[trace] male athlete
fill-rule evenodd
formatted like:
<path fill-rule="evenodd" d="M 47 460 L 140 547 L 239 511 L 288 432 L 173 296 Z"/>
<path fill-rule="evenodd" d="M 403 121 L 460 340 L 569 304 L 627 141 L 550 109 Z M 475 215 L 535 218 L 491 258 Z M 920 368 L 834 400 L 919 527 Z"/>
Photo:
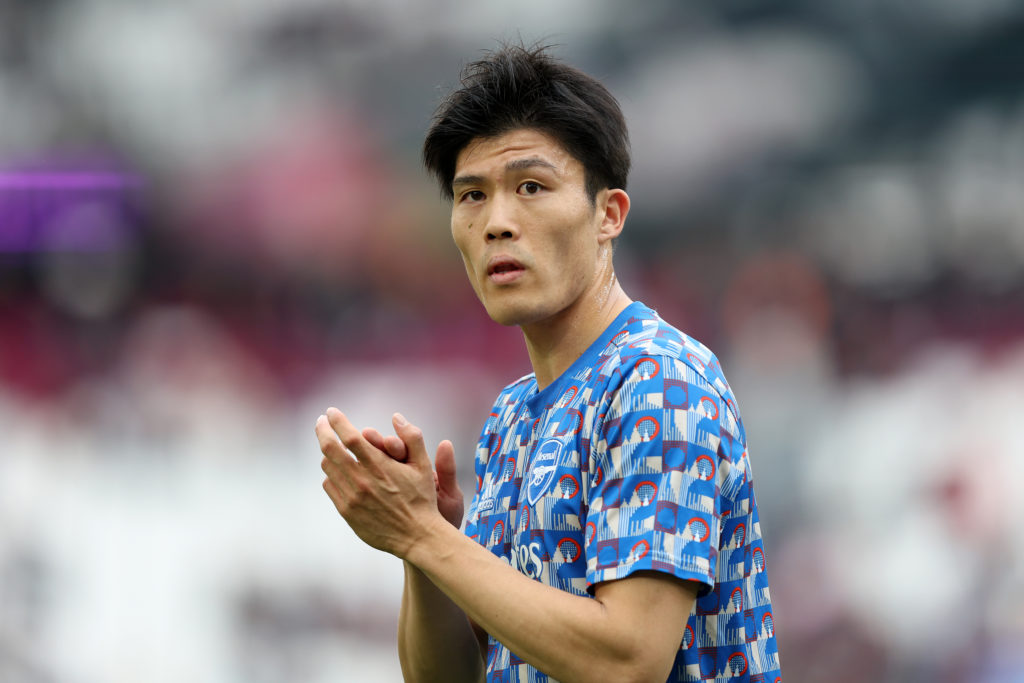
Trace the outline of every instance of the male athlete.
<path fill-rule="evenodd" d="M 533 372 L 503 389 L 490 412 L 475 451 L 478 485 L 465 521 L 451 441 L 441 441 L 432 467 L 420 430 L 395 413 L 393 436 L 356 428 L 334 407 L 317 421 L 325 490 L 345 520 L 365 543 L 405 560 L 405 580 L 398 639 L 400 660 L 406 681 L 743 681 L 778 681 L 780 674 L 763 550 L 744 429 L 735 399 L 712 352 L 624 293 L 612 266 L 612 243 L 621 232 L 631 203 L 625 191 L 629 162 L 627 130 L 617 102 L 599 82 L 537 49 L 507 47 L 466 68 L 461 86 L 440 107 L 424 144 L 424 160 L 452 202 L 451 229 L 472 286 L 493 320 L 522 329 Z"/>

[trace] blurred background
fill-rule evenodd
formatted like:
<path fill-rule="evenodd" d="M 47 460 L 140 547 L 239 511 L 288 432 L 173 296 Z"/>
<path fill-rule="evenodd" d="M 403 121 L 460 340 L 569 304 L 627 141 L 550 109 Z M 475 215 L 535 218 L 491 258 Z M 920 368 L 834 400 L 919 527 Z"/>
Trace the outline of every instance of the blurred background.
<path fill-rule="evenodd" d="M 0 7 L 0 681 L 18 683 L 399 681 L 394 640 L 401 584 L 401 563 L 359 544 L 323 493 L 313 422 L 328 405 L 340 405 L 359 424 L 383 429 L 396 409 L 423 427 L 430 442 L 453 438 L 467 495 L 472 489 L 472 447 L 491 400 L 505 383 L 529 371 L 519 332 L 490 323 L 469 289 L 446 225 L 448 208 L 419 166 L 419 147 L 434 108 L 465 64 L 502 39 L 555 42 L 557 54 L 603 80 L 619 98 L 630 122 L 634 151 L 633 210 L 615 258 L 626 291 L 717 351 L 738 395 L 749 435 L 786 681 L 995 682 L 1024 680 L 1024 433 L 1024 5 L 1014 0 L 755 0 L 503 2 L 312 0 L 4 0 Z"/>

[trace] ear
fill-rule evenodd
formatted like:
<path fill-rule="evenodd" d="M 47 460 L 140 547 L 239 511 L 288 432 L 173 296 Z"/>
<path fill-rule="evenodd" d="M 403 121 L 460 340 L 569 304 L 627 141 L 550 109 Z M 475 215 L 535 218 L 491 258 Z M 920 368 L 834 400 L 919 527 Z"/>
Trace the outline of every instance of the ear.
<path fill-rule="evenodd" d="M 598 235 L 599 243 L 604 243 L 615 239 L 622 231 L 630 206 L 630 198 L 623 189 L 604 189 L 597 196 L 597 209 L 601 222 Z"/>

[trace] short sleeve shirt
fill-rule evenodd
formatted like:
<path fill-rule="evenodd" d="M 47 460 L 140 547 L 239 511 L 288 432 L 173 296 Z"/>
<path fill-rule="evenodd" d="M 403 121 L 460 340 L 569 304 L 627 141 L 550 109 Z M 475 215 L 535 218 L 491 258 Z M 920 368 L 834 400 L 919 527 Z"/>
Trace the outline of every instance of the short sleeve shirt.
<path fill-rule="evenodd" d="M 780 670 L 763 547 L 744 430 L 736 403 L 715 356 L 703 345 L 661 320 L 653 310 L 638 302 L 631 304 L 561 377 L 540 392 L 532 374 L 506 387 L 496 399 L 478 442 L 475 463 L 478 485 L 467 514 L 466 534 L 530 578 L 580 596 L 592 597 L 594 584 L 624 578 L 639 570 L 659 571 L 700 584 L 696 608 L 680 631 L 682 638 L 669 681 L 780 681 Z M 493 638 L 488 639 L 487 681 L 551 681 Z"/>

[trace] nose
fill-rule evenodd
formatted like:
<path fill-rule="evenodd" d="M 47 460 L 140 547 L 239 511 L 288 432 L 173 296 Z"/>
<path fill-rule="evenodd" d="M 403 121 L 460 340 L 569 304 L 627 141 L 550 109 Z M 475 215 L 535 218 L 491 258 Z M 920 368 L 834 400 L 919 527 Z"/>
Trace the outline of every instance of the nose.
<path fill-rule="evenodd" d="M 486 234 L 487 238 L 487 242 L 493 242 L 496 240 L 510 240 L 515 237 L 515 233 L 510 228 L 495 228 L 488 226 Z"/>
<path fill-rule="evenodd" d="M 509 229 L 504 229 L 496 230 L 489 227 L 486 233 L 486 237 L 487 241 L 493 241 L 499 239 L 512 239 L 514 236 L 513 232 Z"/>
<path fill-rule="evenodd" d="M 492 199 L 484 233 L 487 241 L 489 242 L 501 239 L 516 239 L 519 235 L 518 221 L 516 219 L 514 201 L 503 197 L 499 196 Z"/>

